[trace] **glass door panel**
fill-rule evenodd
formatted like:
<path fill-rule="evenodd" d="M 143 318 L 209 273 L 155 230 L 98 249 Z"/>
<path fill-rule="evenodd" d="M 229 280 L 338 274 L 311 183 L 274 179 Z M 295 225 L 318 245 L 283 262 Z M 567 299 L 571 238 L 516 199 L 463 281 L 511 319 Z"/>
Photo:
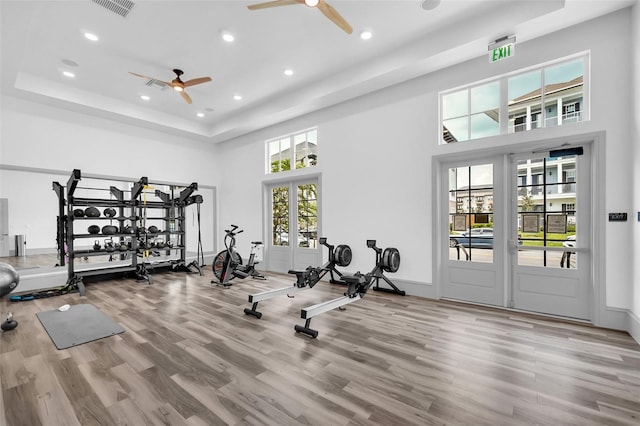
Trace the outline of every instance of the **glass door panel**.
<path fill-rule="evenodd" d="M 449 259 L 454 260 L 493 263 L 493 225 L 494 221 L 493 208 L 494 193 L 493 180 L 493 164 L 484 164 L 472 166 L 449 168 Z"/>
<path fill-rule="evenodd" d="M 569 249 L 575 246 L 577 227 L 576 213 L 577 199 L 577 184 L 575 180 L 576 155 L 558 158 L 531 158 L 517 162 L 518 176 L 524 176 L 524 179 L 519 179 L 517 188 L 518 198 L 518 241 L 519 247 L 517 265 L 546 267 L 551 268 L 577 268 L 577 254 Z M 567 170 L 573 170 L 571 180 L 567 181 Z M 539 247 L 539 250 L 525 250 L 532 247 Z M 568 250 L 558 250 L 564 247 Z"/>

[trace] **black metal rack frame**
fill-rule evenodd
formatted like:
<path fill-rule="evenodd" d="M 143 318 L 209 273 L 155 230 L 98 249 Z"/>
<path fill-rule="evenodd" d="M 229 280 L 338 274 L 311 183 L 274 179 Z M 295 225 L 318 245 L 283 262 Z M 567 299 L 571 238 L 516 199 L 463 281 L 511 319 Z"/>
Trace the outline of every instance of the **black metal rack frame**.
<path fill-rule="evenodd" d="M 84 296 L 85 290 L 82 280 L 84 276 L 94 276 L 117 273 L 133 273 L 140 279 L 145 279 L 151 284 L 149 269 L 165 266 L 170 266 L 175 270 L 191 271 L 192 266 L 202 275 L 198 261 L 186 265 L 185 207 L 195 203 L 203 203 L 200 195 L 191 196 L 199 187 L 195 182 L 184 188 L 176 198 L 157 189 L 154 194 L 162 201 L 141 201 L 141 195 L 145 188 L 149 187 L 148 177 L 142 177 L 132 185 L 130 198 L 125 200 L 125 192 L 111 185 L 109 191 L 113 198 L 90 198 L 76 197 L 75 192 L 82 177 L 80 170 L 74 168 L 65 188 L 59 182 L 53 182 L 53 189 L 58 197 L 57 235 L 59 266 L 67 265 L 68 271 L 67 287 L 72 286 Z M 75 233 L 74 221 L 107 220 L 116 222 L 117 232 L 107 237 L 118 238 L 122 245 L 128 237 L 131 241 L 128 249 L 111 251 L 101 250 L 79 250 L 75 248 L 75 240 L 93 238 L 105 234 Z M 149 262 L 145 260 L 149 251 L 149 238 L 162 235 L 166 238 L 177 235 L 178 240 L 176 245 L 155 250 L 169 254 L 173 249 L 179 253 L 179 258 L 166 260 L 162 262 Z M 92 269 L 76 270 L 75 259 L 109 254 L 109 261 L 118 256 L 120 261 L 130 259 L 128 263 L 116 266 L 97 265 Z M 154 234 L 148 234 L 140 229 L 139 223 L 146 214 L 146 208 L 162 209 L 164 213 L 162 217 L 154 217 L 150 219 L 164 221 L 164 230 Z M 73 213 L 75 207 L 117 207 L 116 217 L 75 217 Z M 126 221 L 131 223 L 132 233 L 124 233 Z M 169 222 L 176 220 L 177 229 L 169 230 Z M 138 247 L 138 240 L 145 241 L 145 248 Z M 143 253 L 142 259 L 137 258 Z"/>

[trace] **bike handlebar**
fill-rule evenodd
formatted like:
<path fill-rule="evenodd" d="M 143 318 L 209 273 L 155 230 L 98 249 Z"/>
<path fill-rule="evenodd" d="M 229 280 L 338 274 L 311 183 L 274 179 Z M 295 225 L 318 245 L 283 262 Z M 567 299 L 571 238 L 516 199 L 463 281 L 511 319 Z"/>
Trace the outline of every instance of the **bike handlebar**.
<path fill-rule="evenodd" d="M 234 236 L 243 232 L 243 230 L 236 231 L 239 227 L 236 225 L 231 224 L 231 229 L 226 229 L 224 230 L 227 235 L 230 236 Z"/>

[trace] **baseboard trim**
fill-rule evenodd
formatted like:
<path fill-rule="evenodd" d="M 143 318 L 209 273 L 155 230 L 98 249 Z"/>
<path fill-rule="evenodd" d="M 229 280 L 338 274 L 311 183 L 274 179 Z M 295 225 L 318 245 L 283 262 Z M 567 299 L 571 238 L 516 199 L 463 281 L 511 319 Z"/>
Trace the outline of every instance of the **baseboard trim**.
<path fill-rule="evenodd" d="M 627 329 L 628 333 L 632 336 L 637 343 L 640 344 L 640 318 L 635 314 L 631 310 L 627 311 L 628 317 L 628 325 Z"/>
<path fill-rule="evenodd" d="M 409 280 L 395 279 L 391 276 L 385 275 L 392 282 L 401 290 L 405 291 L 406 295 L 422 297 L 433 299 L 437 298 L 436 297 L 436 291 L 435 286 L 429 283 L 415 281 Z M 386 283 L 381 280 L 381 287 L 387 287 Z"/>

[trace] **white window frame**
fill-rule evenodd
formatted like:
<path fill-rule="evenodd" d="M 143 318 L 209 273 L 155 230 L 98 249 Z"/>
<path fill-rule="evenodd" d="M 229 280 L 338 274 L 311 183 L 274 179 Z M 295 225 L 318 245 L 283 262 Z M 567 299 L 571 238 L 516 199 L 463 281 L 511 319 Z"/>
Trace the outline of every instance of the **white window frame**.
<path fill-rule="evenodd" d="M 590 121 L 590 50 L 576 54 L 501 75 L 497 77 L 476 82 L 439 92 L 438 139 L 440 146 L 449 144 L 443 138 L 444 121 L 443 116 L 443 97 L 458 92 L 466 90 L 467 94 L 468 111 L 466 115 L 467 119 L 467 132 L 468 138 L 459 142 L 478 140 L 483 138 L 472 138 L 471 131 L 470 93 L 473 88 L 493 83 L 498 81 L 500 89 L 499 120 L 499 135 L 514 133 L 509 131 L 508 85 L 509 79 L 535 71 L 540 71 L 542 75 L 541 86 L 541 104 L 540 119 L 536 121 L 536 126 L 520 131 L 527 131 L 547 127 L 547 119 L 545 111 L 545 90 L 544 73 L 545 69 L 553 67 L 579 59 L 583 60 L 582 100 L 579 113 L 581 117 L 579 121 Z M 557 125 L 561 125 L 563 120 L 560 120 Z M 448 119 L 465 117 L 449 117 Z M 559 116 L 562 116 L 562 112 L 558 111 Z"/>
<path fill-rule="evenodd" d="M 284 173 L 289 173 L 296 170 L 296 157 L 297 155 L 295 143 L 295 138 L 300 135 L 307 135 L 305 139 L 307 143 L 307 150 L 308 148 L 308 134 L 314 132 L 316 133 L 315 151 L 313 160 L 309 155 L 305 156 L 308 157 L 303 168 L 315 167 L 317 163 L 318 130 L 317 127 L 313 127 L 294 132 L 278 137 L 270 139 L 265 141 L 265 175 L 272 175 Z M 289 144 L 289 149 L 288 158 L 290 161 L 290 170 L 280 170 L 276 172 L 271 172 L 271 162 L 270 145 L 275 142 L 280 142 L 288 138 Z M 281 149 L 278 153 L 279 155 L 284 151 Z M 281 155 L 280 157 L 281 161 L 283 159 Z"/>

